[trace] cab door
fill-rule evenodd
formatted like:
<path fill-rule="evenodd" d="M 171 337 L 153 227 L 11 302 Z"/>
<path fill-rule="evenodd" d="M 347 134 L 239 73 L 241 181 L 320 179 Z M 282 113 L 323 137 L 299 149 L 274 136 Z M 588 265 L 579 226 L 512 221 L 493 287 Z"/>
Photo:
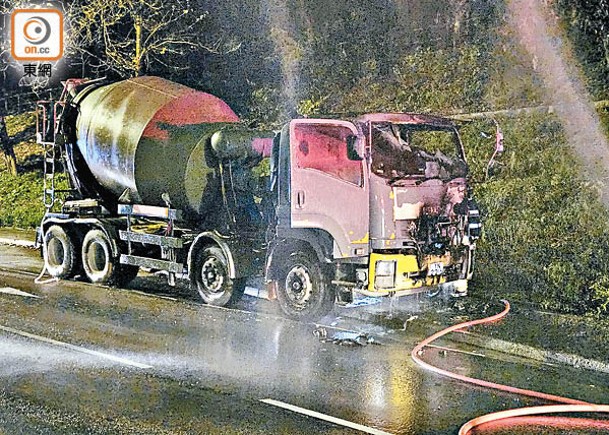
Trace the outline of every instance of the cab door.
<path fill-rule="evenodd" d="M 355 150 L 363 150 L 363 138 L 351 122 L 331 120 L 298 119 L 290 123 L 291 198 L 291 227 L 296 228 L 315 228 L 327 231 L 334 238 L 334 258 L 346 258 L 368 255 L 369 205 L 367 166 Z"/>

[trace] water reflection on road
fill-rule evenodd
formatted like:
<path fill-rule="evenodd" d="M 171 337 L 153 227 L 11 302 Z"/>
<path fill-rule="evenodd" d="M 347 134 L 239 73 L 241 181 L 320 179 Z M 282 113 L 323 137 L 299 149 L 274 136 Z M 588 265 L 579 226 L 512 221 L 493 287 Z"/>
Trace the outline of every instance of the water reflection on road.
<path fill-rule="evenodd" d="M 329 323 L 352 330 L 371 332 L 383 345 L 344 347 L 313 336 L 317 325 L 298 323 L 279 317 L 271 303 L 246 298 L 236 311 L 205 306 L 184 295 L 171 300 L 133 291 L 104 288 L 80 282 L 58 283 L 40 287 L 33 285 L 31 276 L 0 273 L 0 287 L 9 286 L 40 296 L 39 300 L 11 294 L 0 294 L 1 325 L 151 366 L 143 369 L 0 331 L 0 402 L 6 404 L 0 418 L 10 434 L 20 423 L 35 430 L 50 427 L 52 432 L 79 433 L 86 429 L 93 433 L 123 432 L 144 433 L 345 433 L 347 429 L 273 408 L 258 401 L 270 398 L 388 432 L 404 434 L 456 433 L 462 423 L 480 414 L 539 402 L 456 383 L 422 371 L 411 362 L 409 355 L 412 346 L 426 334 L 441 327 L 437 317 L 422 316 L 406 329 L 403 324 L 414 315 L 410 307 L 360 318 L 337 311 L 323 320 L 329 336 L 336 331 Z M 434 364 L 452 368 L 459 373 L 599 402 L 609 395 L 607 379 L 594 373 L 527 363 L 496 355 L 477 356 L 427 349 L 425 357 Z M 57 415 L 58 422 L 48 418 L 23 417 Z M 26 256 L 32 269 L 38 259 Z M 17 403 L 21 413 L 10 413 Z"/>

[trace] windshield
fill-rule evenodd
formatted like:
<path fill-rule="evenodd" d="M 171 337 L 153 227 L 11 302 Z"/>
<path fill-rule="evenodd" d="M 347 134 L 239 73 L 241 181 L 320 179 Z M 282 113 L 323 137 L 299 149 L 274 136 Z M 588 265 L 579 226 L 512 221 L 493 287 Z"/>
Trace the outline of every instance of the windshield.
<path fill-rule="evenodd" d="M 371 168 L 373 173 L 393 181 L 408 177 L 427 178 L 438 178 L 444 180 L 467 176 L 467 168 L 460 140 L 456 129 L 449 127 L 441 127 L 426 125 L 396 124 L 385 123 L 372 125 L 372 141 Z"/>

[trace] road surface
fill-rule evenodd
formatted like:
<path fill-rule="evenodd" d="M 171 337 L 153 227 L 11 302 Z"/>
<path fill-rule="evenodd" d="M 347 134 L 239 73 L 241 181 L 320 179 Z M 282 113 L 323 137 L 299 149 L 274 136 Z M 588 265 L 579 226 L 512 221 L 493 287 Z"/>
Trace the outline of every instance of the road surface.
<path fill-rule="evenodd" d="M 140 275 L 129 289 L 108 288 L 83 282 L 57 282 L 39 286 L 33 282 L 43 263 L 35 251 L 19 247 L 0 246 L 0 433 L 88 433 L 179 434 L 183 433 L 312 434 L 374 433 L 411 434 L 456 433 L 464 422 L 481 414 L 541 402 L 461 384 L 422 371 L 409 358 L 410 349 L 424 336 L 461 317 L 459 305 L 448 307 L 426 305 L 440 311 L 426 315 L 416 306 L 400 304 L 389 313 L 362 315 L 366 308 L 336 309 L 317 325 L 295 322 L 281 317 L 274 303 L 246 296 L 236 309 L 229 310 L 200 304 L 186 289 L 176 295 L 160 277 Z M 497 353 L 459 346 L 461 353 L 430 348 L 425 358 L 461 373 L 601 403 L 609 396 L 607 377 L 593 372 L 543 365 Z M 369 333 L 381 345 L 345 346 L 317 338 L 313 331 L 324 329 L 328 337 L 345 330 Z M 455 349 L 458 344 L 447 342 L 439 344 Z"/>

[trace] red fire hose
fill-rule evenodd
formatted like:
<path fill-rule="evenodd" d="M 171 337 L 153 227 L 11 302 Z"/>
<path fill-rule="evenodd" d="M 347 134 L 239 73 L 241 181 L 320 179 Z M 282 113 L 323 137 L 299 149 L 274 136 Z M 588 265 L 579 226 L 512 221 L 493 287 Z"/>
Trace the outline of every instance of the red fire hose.
<path fill-rule="evenodd" d="M 464 382 L 488 388 L 559 403 L 563 405 L 555 405 L 527 407 L 498 412 L 478 417 L 464 424 L 459 431 L 460 435 L 468 434 L 474 428 L 483 424 L 518 417 L 562 413 L 596 412 L 609 413 L 609 405 L 597 405 L 578 400 L 491 382 L 462 375 L 436 367 L 424 361 L 419 357 L 423 354 L 423 349 L 434 341 L 452 332 L 477 325 L 498 321 L 507 315 L 510 309 L 509 301 L 502 300 L 506 308 L 500 313 L 486 318 L 469 321 L 457 324 L 440 331 L 425 339 L 414 348 L 411 353 L 412 359 L 420 366 L 435 373 Z M 609 423 L 599 422 L 594 426 L 609 429 Z M 526 421 L 529 424 L 539 424 L 543 421 L 539 418 Z M 572 419 L 577 421 L 581 424 L 582 419 Z M 585 420 L 592 424 L 593 420 Z"/>

